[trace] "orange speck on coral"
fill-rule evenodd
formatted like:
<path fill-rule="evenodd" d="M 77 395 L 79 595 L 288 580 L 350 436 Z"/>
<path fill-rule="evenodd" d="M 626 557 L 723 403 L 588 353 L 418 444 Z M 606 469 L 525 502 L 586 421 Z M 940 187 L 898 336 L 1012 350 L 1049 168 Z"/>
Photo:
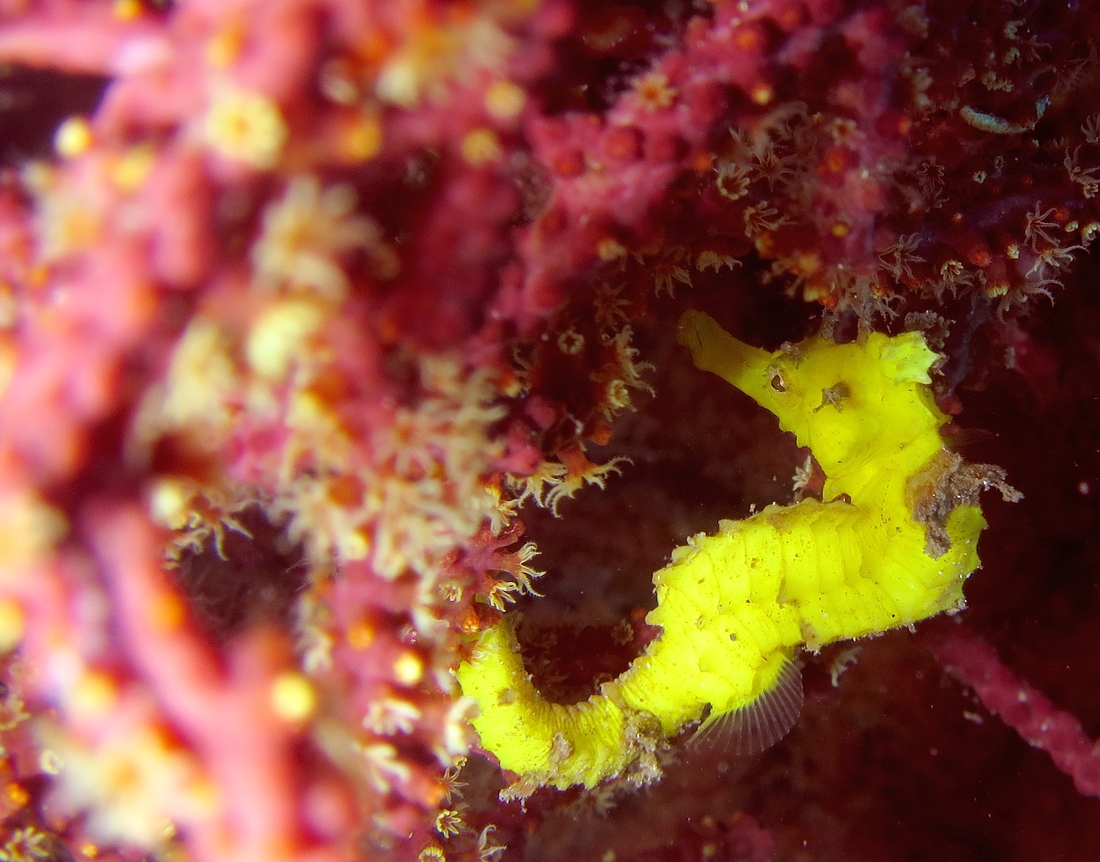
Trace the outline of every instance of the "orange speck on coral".
<path fill-rule="evenodd" d="M 470 607 L 461 617 L 459 621 L 459 628 L 465 634 L 474 634 L 480 632 L 483 627 L 483 621 L 476 609 Z"/>
<path fill-rule="evenodd" d="M 608 261 L 625 257 L 627 251 L 625 247 L 614 238 L 603 238 L 597 244 L 597 254 L 601 260 Z"/>
<path fill-rule="evenodd" d="M 765 45 L 765 36 L 758 28 L 745 26 L 739 29 L 735 35 L 733 41 L 734 45 L 742 51 L 751 52 L 757 52 L 763 49 Z"/>
<path fill-rule="evenodd" d="M 26 789 L 20 784 L 16 782 L 9 782 L 5 787 L 5 801 L 11 806 L 16 809 L 24 807 L 30 800 L 30 795 Z"/>
<path fill-rule="evenodd" d="M 50 274 L 50 268 L 44 265 L 36 265 L 29 270 L 28 274 L 28 279 L 31 285 L 35 287 L 41 287 L 45 285 Z"/>
<path fill-rule="evenodd" d="M 518 397 L 522 392 L 524 387 L 524 383 L 515 371 L 511 369 L 504 369 L 498 385 L 501 393 L 508 397 Z"/>
<path fill-rule="evenodd" d="M 824 281 L 818 278 L 807 281 L 803 288 L 803 297 L 806 302 L 816 302 L 825 308 L 832 309 L 838 305 L 838 298 L 829 285 Z"/>
<path fill-rule="evenodd" d="M 338 506 L 345 507 L 351 507 L 359 505 L 362 501 L 364 489 L 363 483 L 357 476 L 345 474 L 337 477 L 329 482 L 327 490 L 329 499 Z"/>
<path fill-rule="evenodd" d="M 360 650 L 365 650 L 374 642 L 376 635 L 376 630 L 373 625 L 365 621 L 361 621 L 351 626 L 347 632 L 347 642 L 353 649 Z"/>
<path fill-rule="evenodd" d="M 602 420 L 598 420 L 595 427 L 588 435 L 588 439 L 599 445 L 606 445 L 610 440 L 612 436 L 612 430 L 611 426 Z"/>
<path fill-rule="evenodd" d="M 827 287 L 816 279 L 807 281 L 803 286 L 802 293 L 804 300 L 808 302 L 817 302 L 827 295 L 828 291 Z"/>
<path fill-rule="evenodd" d="M 112 5 L 112 15 L 117 19 L 121 21 L 127 22 L 135 20 L 140 17 L 142 10 L 142 3 L 138 0 L 116 0 Z"/>
<path fill-rule="evenodd" d="M 436 809 L 443 803 L 447 795 L 446 786 L 441 782 L 436 780 L 423 789 L 423 798 L 429 808 Z M 444 855 L 443 859 L 447 858 Z"/>
<path fill-rule="evenodd" d="M 967 253 L 967 260 L 973 264 L 982 267 L 987 267 L 992 263 L 993 257 L 989 248 L 983 243 L 975 243 Z"/>
<path fill-rule="evenodd" d="M 377 334 L 380 340 L 383 344 L 394 344 L 398 339 L 401 331 L 398 322 L 391 316 L 386 316 L 379 321 Z"/>
<path fill-rule="evenodd" d="M 154 599 L 148 610 L 149 620 L 154 627 L 164 631 L 171 631 L 179 629 L 186 620 L 186 607 L 184 602 L 178 595 L 165 591 Z"/>
<path fill-rule="evenodd" d="M 227 27 L 211 39 L 206 48 L 206 59 L 213 66 L 221 68 L 227 67 L 239 57 L 243 47 L 244 39 L 243 23 Z"/>
<path fill-rule="evenodd" d="M 550 166 L 553 172 L 563 177 L 575 177 L 581 175 L 584 171 L 585 165 L 583 156 L 578 152 L 560 154 L 552 160 Z"/>
<path fill-rule="evenodd" d="M 827 151 L 821 161 L 819 170 L 823 173 L 834 174 L 839 174 L 846 170 L 854 161 L 852 151 L 846 147 L 833 146 Z"/>
<path fill-rule="evenodd" d="M 68 706 L 72 713 L 84 719 L 100 718 L 114 709 L 118 700 L 118 683 L 111 674 L 98 671 L 90 671 L 82 676 L 73 686 Z"/>
<path fill-rule="evenodd" d="M 822 267 L 822 261 L 820 255 L 816 252 L 810 251 L 798 254 L 793 263 L 792 270 L 795 274 L 802 275 L 810 275 L 821 272 Z"/>
<path fill-rule="evenodd" d="M 796 3 L 788 6 L 776 15 L 776 23 L 783 29 L 787 31 L 791 31 L 802 24 L 805 18 L 805 13 L 802 7 Z"/>
<path fill-rule="evenodd" d="M 608 155 L 620 160 L 630 160 L 636 158 L 640 150 L 638 134 L 634 128 L 627 126 L 615 126 L 608 130 L 604 139 L 604 150 Z"/>
<path fill-rule="evenodd" d="M 691 156 L 689 166 L 691 170 L 698 172 L 708 172 L 712 170 L 714 165 L 714 157 L 712 153 L 700 151 Z"/>
<path fill-rule="evenodd" d="M 358 114 L 344 125 L 339 134 L 341 154 L 350 161 L 355 162 L 367 161 L 377 155 L 381 150 L 383 139 L 381 122 L 378 117 L 372 114 Z"/>
<path fill-rule="evenodd" d="M 759 82 L 752 87 L 750 91 L 750 97 L 754 103 L 760 106 L 766 106 L 774 99 L 774 91 L 771 86 L 763 82 Z"/>

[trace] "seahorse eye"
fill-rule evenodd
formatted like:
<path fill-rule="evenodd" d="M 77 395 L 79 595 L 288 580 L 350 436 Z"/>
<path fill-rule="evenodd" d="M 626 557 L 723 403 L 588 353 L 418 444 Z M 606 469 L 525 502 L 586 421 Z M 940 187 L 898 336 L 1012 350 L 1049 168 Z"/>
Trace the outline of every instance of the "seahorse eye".
<path fill-rule="evenodd" d="M 778 372 L 773 372 L 770 382 L 770 384 L 773 390 L 780 393 L 786 392 L 786 386 L 781 376 Z"/>

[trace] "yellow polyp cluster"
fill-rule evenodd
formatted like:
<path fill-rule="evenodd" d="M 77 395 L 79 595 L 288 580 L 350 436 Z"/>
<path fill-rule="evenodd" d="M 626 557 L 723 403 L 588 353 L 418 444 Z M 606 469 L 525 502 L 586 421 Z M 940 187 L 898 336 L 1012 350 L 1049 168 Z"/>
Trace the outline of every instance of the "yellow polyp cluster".
<path fill-rule="evenodd" d="M 375 83 L 375 95 L 384 102 L 410 108 L 420 104 L 423 100 L 440 98 L 451 83 L 468 79 L 471 69 L 500 70 L 517 49 L 517 45 L 504 26 L 509 19 L 528 14 L 534 10 L 498 8 L 477 10 L 454 3 L 446 13 L 437 16 L 413 13 L 397 45 L 380 68 Z"/>
<path fill-rule="evenodd" d="M 54 724 L 42 724 L 39 731 L 51 757 L 58 780 L 55 799 L 58 809 L 66 812 L 90 809 L 86 822 L 89 836 L 100 842 L 157 846 L 175 826 L 190 826 L 211 820 L 220 803 L 201 767 L 191 753 L 174 742 L 169 734 L 155 727 L 124 728 L 93 745 Z"/>
<path fill-rule="evenodd" d="M 279 105 L 266 96 L 224 85 L 214 91 L 204 123 L 204 133 L 207 143 L 215 150 L 227 157 L 261 170 L 271 169 L 277 164 L 289 133 Z"/>
<path fill-rule="evenodd" d="M 658 606 L 645 618 L 662 632 L 625 672 L 585 702 L 570 706 L 547 702 L 530 683 L 509 618 L 482 633 L 472 656 L 456 672 L 463 692 L 477 703 L 481 713 L 472 721 L 484 748 L 495 755 L 504 769 L 519 774 L 517 794 L 542 786 L 593 785 L 615 777 L 650 778 L 655 748 L 694 722 L 727 722 L 737 734 L 745 726 L 756 736 L 742 750 L 757 750 L 781 737 L 795 720 L 802 695 L 790 661 L 798 649 L 877 634 L 961 606 L 963 582 L 978 565 L 977 540 L 986 523 L 976 501 L 981 489 L 998 486 L 1007 500 L 1017 498 L 998 468 L 966 464 L 944 448 L 939 432 L 946 419 L 931 395 L 929 371 L 937 357 L 917 332 L 891 337 L 876 333 L 844 346 L 816 337 L 772 353 L 738 342 L 705 313 L 688 312 L 680 322 L 679 341 L 690 349 L 696 365 L 725 379 L 776 415 L 781 425 L 812 451 L 826 475 L 823 497 L 784 507 L 772 505 L 743 522 L 722 521 L 716 534 L 693 536 L 654 577 Z"/>
<path fill-rule="evenodd" d="M 297 175 L 290 182 L 282 199 L 268 207 L 263 218 L 263 232 L 253 247 L 251 254 L 258 287 L 273 292 L 281 290 L 332 302 L 343 301 L 351 286 L 351 280 L 343 265 L 346 258 L 358 251 L 367 253 L 379 276 L 389 277 L 395 274 L 398 264 L 394 252 L 383 242 L 380 228 L 372 219 L 358 212 L 356 194 L 351 186 L 343 184 L 323 188 L 317 178 L 310 175 Z"/>
<path fill-rule="evenodd" d="M 288 723 L 300 723 L 309 719 L 313 714 L 317 705 L 317 696 L 313 686 L 305 675 L 295 671 L 288 671 L 277 676 L 272 685 L 270 695 L 271 705 L 275 714 Z"/>
<path fill-rule="evenodd" d="M 494 117 L 501 120 L 509 120 L 518 116 L 522 111 L 527 99 L 527 95 L 523 88 L 511 81 L 504 80 L 495 82 L 489 86 L 485 93 L 484 102 L 487 111 Z"/>
<path fill-rule="evenodd" d="M 68 532 L 68 523 L 62 512 L 52 507 L 34 493 L 25 491 L 7 491 L 0 494 L 0 571 L 6 574 L 0 577 L 0 585 L 8 585 L 13 576 L 5 573 L 17 572 L 21 566 L 35 565 L 46 559 L 55 546 Z"/>
<path fill-rule="evenodd" d="M 500 160 L 505 154 L 499 138 L 493 130 L 485 128 L 476 128 L 467 133 L 462 139 L 460 145 L 460 150 L 464 159 L 472 166 L 479 167 Z"/>
<path fill-rule="evenodd" d="M 26 621 L 22 608 L 14 601 L 7 599 L 0 599 L 0 654 L 6 654 L 18 646 L 24 634 Z"/>
<path fill-rule="evenodd" d="M 339 126 L 339 154 L 350 163 L 357 163 L 367 161 L 375 157 L 382 150 L 383 136 L 382 122 L 376 114 L 358 111 L 352 114 L 350 118 Z"/>

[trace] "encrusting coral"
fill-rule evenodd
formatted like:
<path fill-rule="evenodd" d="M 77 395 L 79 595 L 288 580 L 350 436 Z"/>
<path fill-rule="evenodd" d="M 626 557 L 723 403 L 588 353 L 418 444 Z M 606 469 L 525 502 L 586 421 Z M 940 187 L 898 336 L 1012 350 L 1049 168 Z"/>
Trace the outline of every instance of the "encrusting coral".
<path fill-rule="evenodd" d="M 783 502 L 782 442 L 751 449 L 756 420 L 701 382 L 672 343 L 684 308 L 705 308 L 746 343 L 878 343 L 884 330 L 946 357 L 922 399 L 949 416 L 964 410 L 1010 440 L 1024 420 L 999 414 L 979 386 L 1027 416 L 1073 414 L 1079 421 L 1040 425 L 1060 433 L 1074 501 L 1098 482 L 1071 431 L 1091 427 L 1091 331 L 1089 249 L 1100 231 L 1099 14 L 1092 4 L 987 0 L 745 0 L 682 4 L 509 0 L 0 0 L 0 550 L 0 858 L 14 862 L 157 857 L 201 860 L 480 859 L 552 856 L 553 821 L 572 804 L 606 807 L 614 788 L 531 795 L 524 810 L 492 799 L 501 779 L 474 750 L 477 703 L 461 693 L 453 673 L 513 603 L 569 629 L 586 588 L 603 628 L 573 638 L 519 631 L 523 662 L 543 697 L 612 679 L 662 640 L 643 620 L 648 578 L 672 548 L 748 500 Z M 807 753 L 850 751 L 828 716 L 861 708 L 872 682 L 827 703 L 809 663 L 805 727 L 732 790 L 650 807 L 645 829 L 620 831 L 635 858 L 769 858 L 821 833 L 840 837 L 819 858 L 888 858 L 836 824 L 858 821 L 813 794 L 826 774 L 854 800 L 871 785 Z M 965 635 L 928 645 L 1091 793 L 1089 703 L 1073 702 L 1079 731 L 1041 736 L 1065 714 L 1020 683 L 1035 711 L 1017 717 L 1003 700 L 993 651 L 974 649 L 978 669 L 951 650 Z M 944 454 L 916 513 L 922 545 L 908 559 L 954 558 L 956 513 L 970 511 L 975 484 L 996 479 Z M 993 456 L 1028 493 L 1017 509 L 1088 536 L 1090 521 L 1053 497 L 1022 448 Z M 975 578 L 967 620 L 989 638 L 1028 615 L 1029 602 L 1007 589 L 993 597 Z M 982 544 L 987 570 L 1012 568 L 999 548 L 1027 538 L 990 509 L 999 542 Z M 890 634 L 867 645 L 843 682 L 895 659 Z M 849 392 L 835 388 L 813 417 L 838 419 Z M 678 712 L 661 737 L 701 717 L 705 698 Z M 1043 689 L 1062 659 L 1021 668 Z M 909 678 L 889 689 L 923 704 L 932 694 Z M 804 758 L 777 780 L 767 765 L 788 754 Z M 825 507 L 844 489 L 826 463 Z M 1028 319 L 1053 296 L 1072 311 Z M 798 482 L 809 496 L 822 480 L 811 464 Z M 579 552 L 601 542 L 608 564 L 600 567 Z M 673 767 L 653 795 L 681 787 Z M 1073 330 L 1064 348 L 1044 320 Z"/>

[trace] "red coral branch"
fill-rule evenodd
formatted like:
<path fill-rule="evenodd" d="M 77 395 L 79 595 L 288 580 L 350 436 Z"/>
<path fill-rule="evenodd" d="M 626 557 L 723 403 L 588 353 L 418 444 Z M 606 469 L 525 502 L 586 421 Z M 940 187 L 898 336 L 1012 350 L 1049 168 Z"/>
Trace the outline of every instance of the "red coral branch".
<path fill-rule="evenodd" d="M 1072 778 L 1079 794 L 1100 798 L 1100 743 L 1089 738 L 1074 715 L 1056 706 L 1048 697 L 1002 663 L 995 649 L 963 625 L 938 623 L 922 635 L 922 641 L 949 672 L 974 691 L 985 706 L 1016 731 L 1029 745 L 1047 752 L 1056 766 Z"/>

